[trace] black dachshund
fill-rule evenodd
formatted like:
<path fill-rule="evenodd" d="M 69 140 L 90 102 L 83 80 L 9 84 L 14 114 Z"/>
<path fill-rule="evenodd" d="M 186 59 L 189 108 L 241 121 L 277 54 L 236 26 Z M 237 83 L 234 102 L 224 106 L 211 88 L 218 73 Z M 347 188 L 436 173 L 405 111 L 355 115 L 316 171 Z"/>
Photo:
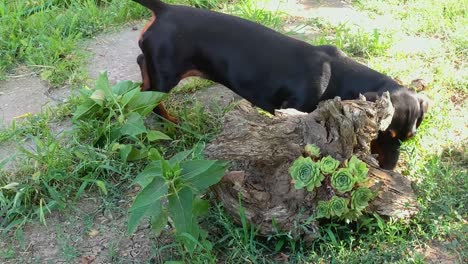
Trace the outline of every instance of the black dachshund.
<path fill-rule="evenodd" d="M 349 58 L 333 46 L 314 46 L 307 43 L 284 35 L 256 23 L 233 16 L 202 9 L 166 4 L 158 0 L 133 0 L 152 10 L 153 16 L 141 32 L 139 43 L 142 53 L 138 58 L 143 80 L 142 90 L 156 90 L 168 93 L 180 80 L 189 76 L 199 76 L 222 84 L 260 108 L 273 113 L 276 108 L 293 108 L 305 112 L 312 112 L 320 101 L 339 96 L 343 99 L 357 99 L 361 93 L 371 100 L 386 91 L 390 92 L 392 102 L 395 108 L 395 113 L 391 124 L 387 131 L 380 133 L 379 138 L 372 143 L 372 151 L 379 154 L 380 167 L 393 170 L 398 159 L 400 142 L 413 137 L 427 110 L 427 102 L 424 98 L 402 86 L 390 78 Z M 157 110 L 169 120 L 175 121 L 160 104 Z"/>

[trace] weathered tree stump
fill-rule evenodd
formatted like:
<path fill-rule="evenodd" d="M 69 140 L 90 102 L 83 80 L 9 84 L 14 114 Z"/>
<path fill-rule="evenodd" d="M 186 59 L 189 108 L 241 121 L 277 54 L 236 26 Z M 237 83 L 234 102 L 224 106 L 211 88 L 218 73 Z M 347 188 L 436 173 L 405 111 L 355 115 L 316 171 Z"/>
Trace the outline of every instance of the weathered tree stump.
<path fill-rule="evenodd" d="M 354 154 L 367 163 L 372 190 L 377 191 L 378 195 L 369 206 L 368 211 L 375 212 L 381 215 L 404 218 L 413 215 L 417 210 L 416 198 L 411 187 L 411 182 L 398 173 L 380 169 L 375 158 L 370 153 L 370 142 L 375 139 L 379 130 L 387 129 L 393 114 L 393 108 L 387 93 L 374 103 L 363 100 L 342 101 L 338 98 L 320 103 L 316 111 L 306 114 L 293 110 L 278 111 L 276 115 L 272 117 L 261 113 L 244 101 L 225 116 L 223 132 L 206 149 L 205 153 L 208 158 L 228 160 L 232 161 L 231 169 L 213 189 L 229 214 L 239 222 L 239 200 L 244 209 L 247 220 L 254 224 L 261 235 L 273 234 L 278 230 L 293 230 L 297 224 L 305 224 L 309 230 L 300 229 L 295 231 L 297 235 L 309 232 L 309 237 L 314 235 L 318 222 L 305 222 L 313 216 L 316 203 L 321 200 L 328 200 L 332 194 L 332 189 L 325 184 L 310 193 L 304 189 L 296 190 L 293 185 L 288 170 L 294 160 L 302 154 L 306 144 L 312 143 L 319 147 L 323 155 L 329 155 L 341 161 L 347 160 Z"/>

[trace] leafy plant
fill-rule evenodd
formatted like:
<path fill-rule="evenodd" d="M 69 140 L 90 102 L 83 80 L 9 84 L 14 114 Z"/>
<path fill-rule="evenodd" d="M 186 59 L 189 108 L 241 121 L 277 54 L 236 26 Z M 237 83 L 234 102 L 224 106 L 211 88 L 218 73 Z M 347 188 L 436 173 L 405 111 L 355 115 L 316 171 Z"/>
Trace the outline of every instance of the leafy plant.
<path fill-rule="evenodd" d="M 343 193 L 351 191 L 354 185 L 355 181 L 354 177 L 352 175 L 349 170 L 345 168 L 342 168 L 337 171 L 333 173 L 331 179 L 331 183 L 332 187 L 338 191 L 339 193 Z"/>
<path fill-rule="evenodd" d="M 361 211 L 367 207 L 369 202 L 373 197 L 373 192 L 366 187 L 360 187 L 349 194 L 359 184 L 363 185 L 367 180 L 368 169 L 365 163 L 360 160 L 354 155 L 345 163 L 347 167 L 338 169 L 340 166 L 340 162 L 329 155 L 320 159 L 320 149 L 312 143 L 305 146 L 305 152 L 308 157 L 300 157 L 294 161 L 292 166 L 288 169 L 297 190 L 306 186 L 308 191 L 312 191 L 316 187 L 320 187 L 325 178 L 330 178 L 330 184 L 341 196 L 334 195 L 332 199 L 327 201 L 318 201 L 316 208 L 316 218 L 329 218 L 333 216 L 349 219 L 356 219 L 362 214 Z M 351 207 L 349 208 L 350 199 L 346 199 L 351 197 Z M 346 198 L 340 197 L 345 195 Z M 311 159 L 314 158 L 317 162 Z"/>
<path fill-rule="evenodd" d="M 213 9 L 219 7 L 222 3 L 224 1 L 220 0 L 189 0 L 189 4 L 197 8 L 208 9 Z"/>
<path fill-rule="evenodd" d="M 367 207 L 369 202 L 373 197 L 373 193 L 370 189 L 365 187 L 361 187 L 353 191 L 351 195 L 351 209 L 359 211 L 361 211 Z"/>
<path fill-rule="evenodd" d="M 144 119 L 165 97 L 165 93 L 155 92 L 141 92 L 138 84 L 130 81 L 122 81 L 111 87 L 106 73 L 101 73 L 96 82 L 94 90 L 84 89 L 81 91 L 83 100 L 78 106 L 73 116 L 73 121 L 84 126 L 83 122 L 90 123 L 97 122 L 98 129 L 94 129 L 95 135 L 94 145 L 101 147 L 107 146 L 114 151 L 118 151 L 120 157 L 124 162 L 138 160 L 144 158 L 148 155 L 149 148 L 143 143 L 161 140 L 170 140 L 171 138 L 162 132 L 148 129 L 144 123 Z"/>
<path fill-rule="evenodd" d="M 347 164 L 347 167 L 350 172 L 354 177 L 354 178 L 357 183 L 361 183 L 367 181 L 368 177 L 367 179 L 369 169 L 367 168 L 366 164 L 353 155 L 350 159 Z"/>
<path fill-rule="evenodd" d="M 347 213 L 349 210 L 348 206 L 349 200 L 345 198 L 339 197 L 335 195 L 332 198 L 329 202 L 328 200 L 330 211 L 330 215 L 339 217 Z"/>
<path fill-rule="evenodd" d="M 330 213 L 330 205 L 328 201 L 319 201 L 316 208 L 316 217 L 319 218 L 330 218 L 331 214 Z"/>
<path fill-rule="evenodd" d="M 130 20 L 142 18 L 148 14 L 147 9 L 131 1 L 99 1 L 91 0 L 69 1 L 52 0 L 30 1 L 5 1 L 0 1 L 0 51 L 0 79 L 9 70 L 23 63 L 31 67 L 32 71 L 41 72 L 41 77 L 55 85 L 60 85 L 69 81 L 74 83 L 84 81 L 87 75 L 85 49 L 78 44 L 84 39 L 90 38 L 108 27 L 126 23 Z"/>
<path fill-rule="evenodd" d="M 89 89 L 84 89 L 81 91 L 85 99 L 77 108 L 74 114 L 74 120 L 91 119 L 101 119 L 108 120 L 113 119 L 118 120 L 119 123 L 123 123 L 130 114 L 138 114 L 140 118 L 148 115 L 166 96 L 164 93 L 151 91 L 143 92 L 140 91 L 138 83 L 134 83 L 130 81 L 122 81 L 111 87 L 106 72 L 102 72 L 99 76 L 96 82 L 93 90 Z"/>
<path fill-rule="evenodd" d="M 307 155 L 314 158 L 319 158 L 320 156 L 320 148 L 319 148 L 314 144 L 307 144 L 305 148 L 305 152 L 306 154 Z"/>
<path fill-rule="evenodd" d="M 176 230 L 177 237 L 191 254 L 198 245 L 207 250 L 211 250 L 212 244 L 206 240 L 206 232 L 203 231 L 198 224 L 197 218 L 208 210 L 208 206 L 207 201 L 199 199 L 198 195 L 202 193 L 209 187 L 218 182 L 225 173 L 228 163 L 223 161 L 203 160 L 185 160 L 193 152 L 185 151 L 177 154 L 169 160 L 165 160 L 156 149 L 152 148 L 149 156 L 152 161 L 135 179 L 134 184 L 140 185 L 142 189 L 135 199 L 130 209 L 130 214 L 128 226 L 128 232 L 133 233 L 141 220 L 146 217 L 150 217 L 152 228 L 156 233 L 160 233 L 167 223 L 170 216 Z M 163 199 L 167 199 L 168 203 L 163 207 L 162 203 Z"/>
<path fill-rule="evenodd" d="M 271 28 L 278 28 L 281 24 L 282 21 L 281 18 L 282 13 L 278 11 L 274 12 L 270 11 L 260 7 L 259 6 L 257 1 L 249 0 L 241 0 L 233 6 L 233 10 L 230 11 L 230 13 L 233 13 L 245 19 L 251 20 Z"/>
<path fill-rule="evenodd" d="M 295 188 L 300 189 L 306 187 L 308 191 L 312 191 L 316 187 L 322 186 L 320 185 L 325 176 L 320 172 L 320 168 L 319 164 L 315 162 L 309 157 L 303 158 L 305 157 L 300 157 L 295 160 L 291 167 L 289 169 L 290 174 L 294 180 Z"/>
<path fill-rule="evenodd" d="M 329 156 L 326 157 L 322 158 L 320 162 L 320 168 L 323 174 L 331 174 L 339 167 L 340 163 L 339 161 Z"/>

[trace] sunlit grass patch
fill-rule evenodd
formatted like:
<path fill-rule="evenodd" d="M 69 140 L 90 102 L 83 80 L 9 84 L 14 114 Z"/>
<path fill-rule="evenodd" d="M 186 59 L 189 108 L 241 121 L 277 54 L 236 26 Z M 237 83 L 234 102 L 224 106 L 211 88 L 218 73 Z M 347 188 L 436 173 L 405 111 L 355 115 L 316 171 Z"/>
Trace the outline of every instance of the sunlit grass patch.
<path fill-rule="evenodd" d="M 467 68 L 466 8 L 461 0 L 387 1 L 361 0 L 362 8 L 374 12 L 393 16 L 403 27 L 390 30 L 372 29 L 351 25 L 333 25 L 321 19 L 304 22 L 305 26 L 312 26 L 320 36 L 310 43 L 336 45 L 350 56 L 381 72 L 398 79 L 406 85 L 419 78 L 425 79 L 427 86 L 423 91 L 432 101 L 425 119 L 414 138 L 404 143 L 399 171 L 414 180 L 421 211 L 412 220 L 400 221 L 369 215 L 355 224 L 331 221 L 322 225 L 314 241 L 303 241 L 284 231 L 267 238 L 257 236 L 255 226 L 235 224 L 219 204 L 204 220 L 215 248 L 212 252 L 198 252 L 192 255 L 186 254 L 182 246 L 170 245 L 156 250 L 172 250 L 172 258 L 184 258 L 189 262 L 204 261 L 215 258 L 220 262 L 239 263 L 271 263 L 278 262 L 301 263 L 422 263 L 426 261 L 419 250 L 436 243 L 459 259 L 467 259 L 466 221 L 467 217 L 467 133 L 466 124 L 468 75 Z M 29 219 L 39 219 L 46 223 L 49 211 L 63 208 L 86 192 L 100 193 L 105 201 L 121 200 L 131 181 L 145 165 L 145 161 L 124 161 L 122 157 L 128 158 L 128 145 L 139 150 L 154 147 L 167 157 L 194 147 L 199 156 L 204 145 L 220 131 L 222 118 L 227 108 L 208 112 L 205 105 L 197 102 L 190 94 L 213 84 L 207 81 L 196 79 L 181 84 L 164 102 L 169 111 L 180 119 L 180 124 L 167 123 L 151 114 L 151 128 L 169 136 L 173 140 L 154 143 L 147 142 L 144 136 L 127 137 L 117 143 L 108 141 L 112 130 L 119 121 L 118 107 L 104 113 L 113 115 L 110 119 L 94 117 L 58 135 L 54 130 L 54 123 L 67 118 L 84 99 L 80 97 L 71 98 L 65 105 L 28 118 L 6 129 L 0 129 L 0 143 L 13 142 L 24 159 L 14 170 L 0 171 L 0 231 L 8 233 Z M 130 1 L 34 1 L 40 4 L 53 3 L 33 12 L 25 1 L 16 1 L 13 9 L 9 9 L 12 1 L 0 1 L 0 36 L 8 36 L 8 42 L 0 38 L 0 69 L 9 69 L 17 63 L 25 63 L 42 73 L 42 77 L 56 84 L 79 78 L 85 57 L 77 49 L 77 43 L 96 34 L 111 25 L 121 24 L 128 20 L 147 16 L 149 11 Z M 282 28 L 286 20 L 284 13 L 268 11 L 255 1 L 193 0 L 192 4 L 232 13 L 276 29 Z M 72 261 L 77 253 L 59 236 L 64 256 Z M 0 258 L 19 260 L 12 249 L 0 249 Z M 102 95 L 98 93 L 93 97 L 99 101 Z M 109 255 L 118 256 L 113 250 Z"/>
<path fill-rule="evenodd" d="M 395 19 L 401 20 L 402 24 L 402 30 L 409 34 L 421 34 L 438 38 L 443 39 L 459 49 L 466 49 L 466 39 L 468 24 L 468 16 L 466 2 L 461 0 L 454 0 L 442 1 L 434 0 L 412 1 L 402 1 L 396 0 L 386 1 L 364 0 L 356 0 L 355 2 L 360 9 L 367 10 L 370 14 L 375 13 L 383 14 L 384 13 L 391 13 Z"/>
<path fill-rule="evenodd" d="M 69 1 L 48 1 L 44 0 L 32 2 L 28 1 L 16 1 L 0 0 L 0 7 L 0 54 L 0 75 L 6 76 L 6 71 L 11 70 L 16 64 L 25 63 L 33 70 L 41 73 L 42 78 L 54 85 L 62 84 L 67 81 L 83 80 L 84 73 L 79 69 L 84 66 L 86 59 L 79 44 L 82 39 L 90 37 L 110 26 L 122 24 L 131 19 L 140 18 L 147 15 L 148 11 L 132 1 L 111 1 L 107 2 L 94 0 Z"/>
<path fill-rule="evenodd" d="M 334 25 L 323 19 L 315 18 L 304 21 L 303 26 L 286 33 L 294 34 L 305 27 L 308 27 L 308 31 L 314 35 L 308 39 L 304 38 L 299 34 L 300 38 L 314 45 L 333 45 L 344 52 L 349 56 L 359 59 L 360 58 L 381 57 L 387 55 L 390 49 L 397 40 L 395 31 L 375 28 L 371 30 L 362 26 L 345 23 Z"/>
<path fill-rule="evenodd" d="M 262 3 L 254 0 L 242 0 L 237 2 L 236 1 L 233 5 L 229 5 L 226 7 L 226 11 L 231 14 L 244 18 L 274 29 L 278 29 L 282 22 L 282 18 L 285 15 L 279 11 L 271 11 L 266 9 L 262 7 Z"/>

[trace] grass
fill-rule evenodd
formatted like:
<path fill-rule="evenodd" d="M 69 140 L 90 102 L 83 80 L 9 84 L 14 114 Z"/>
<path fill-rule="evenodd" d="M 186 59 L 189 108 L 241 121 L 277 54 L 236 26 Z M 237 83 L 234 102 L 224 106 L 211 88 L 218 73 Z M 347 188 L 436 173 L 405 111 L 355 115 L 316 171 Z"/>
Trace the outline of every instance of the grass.
<path fill-rule="evenodd" d="M 266 10 L 259 4 L 254 0 L 241 0 L 235 4 L 231 6 L 227 6 L 226 11 L 229 13 L 236 15 L 245 19 L 257 22 L 268 27 L 276 29 L 280 28 L 282 21 L 282 17 L 285 17 L 282 13 L 278 11 L 274 12 Z"/>
<path fill-rule="evenodd" d="M 416 137 L 404 144 L 400 172 L 414 180 L 421 211 L 410 221 L 384 220 L 375 215 L 368 215 L 356 223 L 328 222 L 321 225 L 318 238 L 312 242 L 294 240 L 289 233 L 279 233 L 268 238 L 256 236 L 255 226 L 235 225 L 220 205 L 215 206 L 201 224 L 209 231 L 209 239 L 215 244 L 212 252 L 201 251 L 189 256 L 175 243 L 153 249 L 154 256 L 161 254 L 169 258 L 197 262 L 208 262 L 214 259 L 228 263 L 271 263 L 275 262 L 306 263 L 426 263 L 421 250 L 429 246 L 439 248 L 448 253 L 455 262 L 462 263 L 468 259 L 467 225 L 468 181 L 466 148 L 467 141 L 465 113 L 467 109 L 467 21 L 466 7 L 463 0 L 438 1 L 434 0 L 398 1 L 356 0 L 354 6 L 374 17 L 385 14 L 390 16 L 402 26 L 393 30 L 377 29 L 369 32 L 365 27 L 345 25 L 333 25 L 321 19 L 310 20 L 305 23 L 318 29 L 320 35 L 314 39 L 307 39 L 310 43 L 336 45 L 350 56 L 407 84 L 417 78 L 425 78 L 429 84 L 424 92 L 433 100 L 430 110 Z M 56 125 L 65 122 L 78 105 L 82 103 L 82 97 L 73 97 L 65 104 L 30 117 L 25 121 L 0 130 L 0 147 L 8 143 L 18 147 L 21 163 L 13 170 L 4 170 L 0 160 L 0 230 L 14 237 L 5 249 L 0 249 L 0 259 L 15 259 L 16 244 L 24 242 L 21 226 L 33 218 L 47 224 L 49 211 L 63 211 L 86 193 L 95 193 L 102 197 L 103 211 L 122 211 L 119 200 L 124 199 L 132 179 L 146 164 L 140 161 L 128 162 L 121 161 L 118 151 L 109 146 L 97 146 L 93 144 L 108 128 L 99 120 L 75 124 L 66 132 L 57 134 Z M 80 46 L 81 42 L 110 27 L 123 24 L 127 21 L 147 16 L 148 12 L 130 1 L 39 1 L 33 6 L 31 1 L 0 1 L 0 59 L 0 75 L 5 76 L 17 65 L 25 64 L 55 85 L 71 82 L 80 83 L 86 76 L 83 69 L 86 57 Z M 203 106 L 194 102 L 190 94 L 212 84 L 198 80 L 185 83 L 173 92 L 178 96 L 168 98 L 171 111 L 181 118 L 181 125 L 175 126 L 159 120 L 148 125 L 170 136 L 173 141 L 154 144 L 167 157 L 195 146 L 200 149 L 219 132 L 225 109 L 208 112 Z M 191 4 L 231 13 L 280 30 L 288 17 L 279 10 L 275 12 L 264 10 L 253 0 L 233 2 L 210 0 L 193 0 Z M 410 50 L 411 46 L 395 48 L 409 36 L 421 38 L 441 43 L 433 48 Z M 63 257 L 72 262 L 78 254 L 62 231 L 57 239 Z M 114 262 L 125 262 L 115 245 L 111 254 Z M 86 219 L 88 229 L 92 219 Z"/>
<path fill-rule="evenodd" d="M 344 52 L 349 56 L 355 57 L 370 58 L 384 55 L 394 42 L 394 39 L 390 32 L 382 32 L 376 29 L 371 32 L 368 32 L 360 29 L 354 30 L 345 24 L 342 24 L 337 27 L 333 27 L 329 25 L 323 25 L 323 22 L 315 20 L 313 22 L 318 23 L 319 28 L 326 28 L 330 32 L 322 33 L 312 41 L 312 44 L 317 45 L 334 45 Z"/>
<path fill-rule="evenodd" d="M 83 80 L 86 76 L 83 69 L 87 57 L 80 46 L 81 40 L 89 38 L 109 27 L 123 24 L 130 20 L 141 18 L 148 14 L 148 11 L 132 1 L 103 1 L 89 0 L 69 1 L 47 0 L 33 1 L 21 0 L 17 1 L 1 0 L 0 5 L 0 57 L 0 77 L 5 78 L 8 71 L 12 70 L 17 64 L 26 64 L 32 71 L 39 72 L 42 78 L 48 81 L 55 86 L 68 82 L 78 82 Z"/>

